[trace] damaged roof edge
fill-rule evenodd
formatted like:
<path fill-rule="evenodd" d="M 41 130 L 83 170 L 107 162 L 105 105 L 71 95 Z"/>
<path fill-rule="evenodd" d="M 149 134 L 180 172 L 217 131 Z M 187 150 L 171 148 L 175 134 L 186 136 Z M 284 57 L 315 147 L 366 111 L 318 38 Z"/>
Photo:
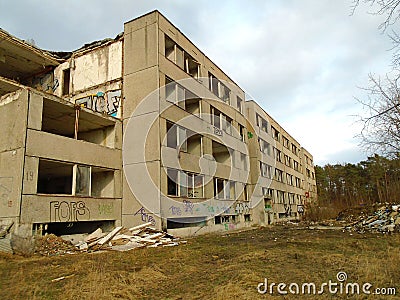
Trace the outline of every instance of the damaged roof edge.
<path fill-rule="evenodd" d="M 19 46 L 25 48 L 34 52 L 51 60 L 53 65 L 57 65 L 61 63 L 72 56 L 72 54 L 87 51 L 104 45 L 108 43 L 120 40 L 123 36 L 123 32 L 118 34 L 114 39 L 108 38 L 102 40 L 94 41 L 90 43 L 85 44 L 77 50 L 71 51 L 57 51 L 45 50 L 40 48 L 14 36 L 5 30 L 0 27 L 0 44 L 4 40 L 8 40 L 13 42 Z"/>
<path fill-rule="evenodd" d="M 37 47 L 31 44 L 12 35 L 8 32 L 1 28 L 0 29 L 0 43 L 5 40 L 7 40 L 20 47 L 33 52 L 40 56 L 44 57 L 46 59 L 53 65 L 58 65 L 60 62 L 60 58 L 56 56 L 49 51 L 44 50 Z"/>
<path fill-rule="evenodd" d="M 114 39 L 110 38 L 106 38 L 102 40 L 94 41 L 90 43 L 85 44 L 80 48 L 76 50 L 68 52 L 56 51 L 49 51 L 53 54 L 61 59 L 69 59 L 73 54 L 86 52 L 105 45 L 110 43 L 118 41 L 123 38 L 123 32 L 117 35 Z"/>

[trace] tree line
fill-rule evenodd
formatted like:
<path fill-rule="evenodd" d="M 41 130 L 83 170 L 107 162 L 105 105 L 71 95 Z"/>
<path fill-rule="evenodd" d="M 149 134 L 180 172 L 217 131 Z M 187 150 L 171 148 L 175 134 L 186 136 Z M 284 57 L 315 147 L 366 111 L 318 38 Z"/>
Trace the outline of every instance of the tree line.
<path fill-rule="evenodd" d="M 377 202 L 384 203 L 400 203 L 400 156 L 393 158 L 387 158 L 376 154 L 367 159 L 356 164 L 351 163 L 320 166 L 315 167 L 319 205 L 326 206 L 347 207 L 372 204 Z"/>

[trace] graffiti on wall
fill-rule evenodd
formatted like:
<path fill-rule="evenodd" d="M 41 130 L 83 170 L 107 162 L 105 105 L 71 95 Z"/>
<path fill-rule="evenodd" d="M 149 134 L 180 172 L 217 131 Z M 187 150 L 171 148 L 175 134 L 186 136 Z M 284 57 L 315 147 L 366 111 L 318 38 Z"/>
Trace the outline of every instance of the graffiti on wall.
<path fill-rule="evenodd" d="M 50 201 L 50 222 L 76 222 L 90 219 L 90 212 L 84 201 L 80 201 L 74 202 L 60 201 Z"/>
<path fill-rule="evenodd" d="M 37 89 L 42 91 L 54 93 L 57 89 L 59 86 L 59 81 L 56 77 L 55 79 L 52 72 L 39 76 L 33 78 L 32 81 L 31 85 Z"/>
<path fill-rule="evenodd" d="M 143 207 L 142 207 L 133 215 L 140 215 L 142 221 L 148 223 L 146 222 L 151 222 L 154 227 L 156 225 L 156 221 L 152 215 L 146 212 L 145 208 Z"/>
<path fill-rule="evenodd" d="M 110 91 L 106 93 L 102 92 L 98 92 L 97 94 L 89 95 L 82 98 L 77 99 L 75 103 L 82 106 L 90 109 L 94 111 L 102 113 L 106 113 L 116 118 L 118 109 L 120 105 L 121 99 L 121 90 L 113 90 L 115 91 Z"/>
<path fill-rule="evenodd" d="M 235 208 L 235 212 L 238 214 L 248 214 L 249 212 L 249 207 L 247 203 L 237 202 Z"/>
<path fill-rule="evenodd" d="M 100 203 L 98 206 L 99 215 L 106 216 L 112 216 L 113 212 L 114 212 L 113 203 L 108 204 Z"/>

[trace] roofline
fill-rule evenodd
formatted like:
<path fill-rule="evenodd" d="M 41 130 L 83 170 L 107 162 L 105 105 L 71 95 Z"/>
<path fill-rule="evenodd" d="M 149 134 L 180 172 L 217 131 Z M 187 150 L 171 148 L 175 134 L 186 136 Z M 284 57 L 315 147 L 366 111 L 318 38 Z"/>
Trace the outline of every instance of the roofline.
<path fill-rule="evenodd" d="M 22 48 L 24 48 L 29 51 L 33 52 L 37 55 L 42 57 L 49 61 L 50 64 L 55 65 L 59 65 L 60 63 L 60 59 L 59 59 L 54 56 L 49 52 L 40 48 L 27 43 L 23 40 L 20 39 L 1 28 L 0 29 L 0 42 L 4 40 L 7 40 Z"/>
<path fill-rule="evenodd" d="M 158 10 L 156 9 L 154 10 L 149 12 L 124 23 L 125 24 L 135 21 L 141 18 L 152 14 L 155 13 L 160 15 L 171 25 L 180 33 L 205 57 L 217 68 L 235 85 L 244 93 L 246 92 L 228 75 L 212 60 L 198 47 L 176 26 L 162 13 Z"/>

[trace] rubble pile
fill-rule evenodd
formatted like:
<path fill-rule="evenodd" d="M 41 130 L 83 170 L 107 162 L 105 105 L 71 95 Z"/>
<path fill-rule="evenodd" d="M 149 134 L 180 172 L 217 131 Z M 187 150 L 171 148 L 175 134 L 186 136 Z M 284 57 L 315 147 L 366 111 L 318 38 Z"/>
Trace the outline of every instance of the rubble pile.
<path fill-rule="evenodd" d="M 90 234 L 82 241 L 79 242 L 74 246 L 78 249 L 84 251 L 112 250 L 119 251 L 128 251 L 136 248 L 166 247 L 177 246 L 180 244 L 185 244 L 187 241 L 182 241 L 168 233 L 157 230 L 154 228 L 150 227 L 151 222 L 127 229 L 124 227 L 117 227 L 109 233 L 103 233 L 100 228 Z"/>
<path fill-rule="evenodd" d="M 363 214 L 360 215 L 357 221 L 345 226 L 344 229 L 346 231 L 362 233 L 367 232 L 378 232 L 387 233 L 400 232 L 400 205 L 386 205 L 380 207 L 372 214 L 367 215 Z"/>
<path fill-rule="evenodd" d="M 76 252 L 76 247 L 72 243 L 61 238 L 53 234 L 49 234 L 42 237 L 35 237 L 35 253 L 46 256 L 50 256 L 67 254 L 71 254 Z"/>
<path fill-rule="evenodd" d="M 126 251 L 138 248 L 165 247 L 177 246 L 181 244 L 186 244 L 186 241 L 181 240 L 165 232 L 163 232 L 151 227 L 151 222 L 130 228 L 120 227 L 114 228 L 111 232 L 105 233 L 99 228 L 87 236 L 83 240 L 73 243 L 53 234 L 46 235 L 37 239 L 35 252 L 39 254 L 47 256 L 67 254 L 71 254 L 79 252 L 90 252 L 106 250 L 122 251 Z"/>

